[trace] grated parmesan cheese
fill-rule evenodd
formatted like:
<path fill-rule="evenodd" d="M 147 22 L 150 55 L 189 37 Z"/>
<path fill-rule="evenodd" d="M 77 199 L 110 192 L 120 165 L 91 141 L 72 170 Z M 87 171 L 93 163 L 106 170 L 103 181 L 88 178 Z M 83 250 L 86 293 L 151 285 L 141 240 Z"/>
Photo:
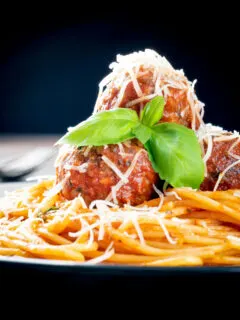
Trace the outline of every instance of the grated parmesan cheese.
<path fill-rule="evenodd" d="M 132 106 L 145 101 L 148 100 L 152 99 L 157 96 L 157 93 L 155 93 L 153 94 L 141 97 L 132 101 L 128 102 L 125 107 L 128 108 Z"/>
<path fill-rule="evenodd" d="M 109 166 L 124 183 L 127 183 L 128 182 L 128 178 L 126 177 L 125 176 L 118 168 L 110 159 L 105 156 L 102 156 L 102 160 Z"/>
<path fill-rule="evenodd" d="M 236 191 L 232 194 L 235 196 L 240 198 L 240 191 Z"/>
<path fill-rule="evenodd" d="M 147 152 L 143 149 L 140 149 L 136 154 L 130 166 L 124 174 L 124 179 L 122 179 L 114 186 L 113 186 L 111 191 L 105 200 L 107 201 L 111 201 L 109 200 L 113 199 L 114 203 L 118 204 L 117 198 L 116 195 L 117 191 L 126 183 L 125 181 L 127 180 L 128 182 L 128 179 L 134 169 L 135 166 L 138 160 L 139 155 L 144 151 L 145 152 Z"/>
<path fill-rule="evenodd" d="M 131 218 L 132 223 L 135 229 L 141 244 L 145 245 L 143 244 L 145 244 L 145 240 L 143 234 L 143 233 L 138 222 L 137 216 L 133 214 Z"/>
<path fill-rule="evenodd" d="M 117 101 L 114 106 L 115 109 L 119 107 L 123 99 L 125 92 L 126 89 L 128 85 L 131 81 L 132 80 L 127 80 L 121 87 L 120 92 L 119 92 Z"/>
<path fill-rule="evenodd" d="M 63 186 L 63 182 L 61 182 L 57 184 L 52 188 L 51 189 L 44 192 L 44 196 L 46 197 L 50 197 L 50 198 L 58 194 L 62 190 Z"/>
<path fill-rule="evenodd" d="M 114 244 L 112 241 L 106 250 L 102 255 L 85 262 L 84 264 L 87 265 L 94 265 L 102 262 L 107 260 L 113 256 L 115 252 L 114 247 L 113 249 L 113 244 Z"/>
<path fill-rule="evenodd" d="M 173 197 L 174 195 L 177 200 L 182 200 L 182 198 L 178 195 L 176 191 L 168 191 L 170 192 L 165 192 L 166 197 L 167 196 L 171 196 L 172 195 Z"/>
<path fill-rule="evenodd" d="M 83 154 L 86 158 L 87 157 L 92 147 L 93 146 L 88 146 L 85 150 Z"/>
<path fill-rule="evenodd" d="M 148 211 L 147 215 L 156 218 L 159 223 L 159 224 L 162 229 L 164 233 L 166 238 L 170 244 L 175 244 L 178 242 L 174 240 L 173 240 L 168 231 L 165 225 L 162 220 L 163 215 L 162 217 L 157 211 L 157 213 L 153 213 L 149 211 Z"/>
<path fill-rule="evenodd" d="M 157 209 L 159 210 L 157 211 L 160 211 L 163 204 L 164 198 L 164 194 L 154 185 L 156 184 L 153 184 L 153 188 L 156 193 L 158 194 L 160 201 Z"/>
<path fill-rule="evenodd" d="M 122 143 L 118 143 L 119 150 L 119 154 L 124 154 L 125 152 L 124 148 Z"/>
<path fill-rule="evenodd" d="M 78 173 L 83 173 L 87 172 L 88 164 L 89 163 L 84 163 L 78 166 L 66 164 L 64 165 L 64 169 L 67 170 L 74 170 L 80 172 Z"/>

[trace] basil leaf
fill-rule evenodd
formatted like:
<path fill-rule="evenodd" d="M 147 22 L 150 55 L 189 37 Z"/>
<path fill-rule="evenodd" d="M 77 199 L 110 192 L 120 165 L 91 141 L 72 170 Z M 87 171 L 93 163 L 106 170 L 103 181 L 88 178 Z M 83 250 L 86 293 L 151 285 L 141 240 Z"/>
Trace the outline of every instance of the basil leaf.
<path fill-rule="evenodd" d="M 162 96 L 158 96 L 154 98 L 149 102 L 148 102 L 144 108 L 140 118 L 142 123 L 143 124 L 151 127 L 152 126 L 159 122 L 160 119 L 162 118 L 164 106 L 165 102 L 163 97 Z"/>
<path fill-rule="evenodd" d="M 191 130 L 181 125 L 173 123 L 163 123 L 152 127 L 152 133 L 151 137 L 145 145 L 145 147 L 148 151 L 151 162 L 155 171 L 158 172 L 161 178 L 166 181 L 174 187 L 191 187 L 197 190 L 204 178 L 204 164 L 202 159 L 200 146 L 194 131 Z"/>
<path fill-rule="evenodd" d="M 135 137 L 131 130 L 139 124 L 138 114 L 133 110 L 124 108 L 120 108 L 107 111 L 103 111 L 95 114 L 86 120 L 82 122 L 61 138 L 56 144 L 67 144 L 79 146 L 89 146 L 87 145 L 99 146 L 107 144 L 113 144 L 122 142 L 126 140 L 131 139 Z"/>
<path fill-rule="evenodd" d="M 151 128 L 148 127 L 140 123 L 137 127 L 135 127 L 132 131 L 137 139 L 143 144 L 144 144 L 150 139 L 151 135 Z"/>

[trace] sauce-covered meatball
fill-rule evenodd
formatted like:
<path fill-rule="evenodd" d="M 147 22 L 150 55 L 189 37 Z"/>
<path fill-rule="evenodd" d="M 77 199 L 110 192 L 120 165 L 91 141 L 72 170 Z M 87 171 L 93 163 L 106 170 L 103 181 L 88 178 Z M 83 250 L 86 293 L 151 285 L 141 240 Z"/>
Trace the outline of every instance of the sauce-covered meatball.
<path fill-rule="evenodd" d="M 111 145 L 104 147 L 95 147 L 87 148 L 85 147 L 80 149 L 68 147 L 61 151 L 56 162 L 56 166 L 57 182 L 63 182 L 62 196 L 69 200 L 74 198 L 80 194 L 88 205 L 94 200 L 100 199 L 113 201 L 121 205 L 128 203 L 132 205 L 137 205 L 145 201 L 150 199 L 153 193 L 153 184 L 157 183 L 158 176 L 154 171 L 148 158 L 147 152 L 139 146 L 132 143 L 129 145 L 122 144 L 116 145 Z"/>
<path fill-rule="evenodd" d="M 107 110 L 115 108 L 130 108 L 135 110 L 139 113 L 143 109 L 147 102 L 155 96 L 159 95 L 164 97 L 165 101 L 163 116 L 160 122 L 173 122 L 178 123 L 193 129 L 198 129 L 202 119 L 204 105 L 198 99 L 195 93 L 194 86 L 195 82 L 191 83 L 185 76 L 182 70 L 175 70 L 165 58 L 157 54 L 151 50 L 147 50 L 144 52 L 139 52 L 124 56 L 118 56 L 116 62 L 109 66 L 113 71 L 100 84 L 100 92 L 95 107 L 95 112 L 101 110 Z"/>
<path fill-rule="evenodd" d="M 210 156 L 207 162 L 207 176 L 201 185 L 201 190 L 213 190 L 219 178 L 220 183 L 216 187 L 217 190 L 222 190 L 235 189 L 240 188 L 240 164 L 235 162 L 240 159 L 240 146 L 238 138 L 233 139 L 225 141 L 213 141 L 212 151 Z M 233 165 L 233 166 L 223 174 L 224 170 L 230 166 Z M 236 165 L 232 164 L 236 163 Z"/>
<path fill-rule="evenodd" d="M 165 103 L 163 116 L 160 122 L 173 122 L 178 123 L 191 128 L 193 120 L 193 115 L 187 96 L 187 90 L 179 89 L 172 87 L 168 87 L 168 94 L 163 94 L 165 97 Z M 124 94 L 118 106 L 120 108 L 130 108 L 135 110 L 139 113 L 149 100 L 148 99 L 140 103 L 131 104 L 139 98 L 134 88 L 132 80 L 130 81 L 126 87 Z M 103 99 L 101 107 L 101 110 L 108 110 L 114 108 L 117 101 L 119 97 L 120 89 L 116 89 L 113 84 L 110 90 Z M 138 82 L 141 89 L 143 93 L 143 95 L 147 96 L 153 94 L 155 86 L 153 80 L 153 75 L 150 71 L 148 74 L 138 78 Z M 199 118 L 195 119 L 196 125 L 197 129 L 199 125 Z"/>

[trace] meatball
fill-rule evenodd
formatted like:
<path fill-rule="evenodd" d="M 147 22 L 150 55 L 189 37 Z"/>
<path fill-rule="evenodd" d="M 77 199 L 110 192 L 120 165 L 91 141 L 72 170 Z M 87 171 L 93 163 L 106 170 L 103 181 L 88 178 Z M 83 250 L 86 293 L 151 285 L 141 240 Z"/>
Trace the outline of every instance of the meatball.
<path fill-rule="evenodd" d="M 169 94 L 165 94 L 165 103 L 163 116 L 160 122 L 174 122 L 185 126 L 191 128 L 193 120 L 193 115 L 188 99 L 187 94 L 187 90 L 179 89 L 171 87 L 167 87 L 168 93 Z M 130 108 L 138 112 L 144 107 L 149 100 L 146 100 L 141 103 L 137 103 L 132 105 L 131 102 L 139 98 L 134 88 L 133 82 L 131 80 L 126 87 L 124 94 L 118 106 L 120 108 Z M 117 101 L 119 97 L 120 89 L 115 88 L 113 82 L 111 90 L 107 92 L 102 101 L 100 110 L 108 110 L 114 108 Z M 153 74 L 149 72 L 147 73 L 148 74 L 138 78 L 138 82 L 144 96 L 147 96 L 153 94 L 155 87 L 153 79 L 152 80 Z M 200 123 L 198 117 L 195 120 L 196 125 L 196 129 L 198 128 Z"/>
<path fill-rule="evenodd" d="M 67 199 L 71 200 L 80 194 L 88 205 L 94 200 L 101 199 L 114 201 L 121 205 L 128 203 L 132 205 L 137 205 L 150 199 L 153 193 L 153 184 L 157 183 L 158 179 L 158 175 L 154 171 L 148 158 L 147 152 L 138 145 L 130 145 L 120 144 L 118 145 L 111 145 L 104 147 L 85 147 L 80 149 L 74 148 L 65 148 L 65 150 L 60 152 L 59 156 L 56 163 L 56 168 L 57 182 L 63 182 L 62 196 Z"/>
<path fill-rule="evenodd" d="M 124 56 L 117 56 L 117 61 L 109 66 L 114 71 L 101 81 L 99 95 L 95 105 L 95 112 L 102 110 L 108 110 L 114 108 L 130 108 L 135 110 L 139 113 L 146 103 L 154 97 L 158 95 L 163 96 L 165 100 L 165 104 L 163 116 L 160 122 L 173 122 L 178 123 L 193 129 L 197 130 L 202 121 L 204 104 L 199 101 L 195 93 L 194 86 L 195 82 L 191 83 L 185 76 L 182 70 L 175 70 L 166 59 L 152 50 L 147 50 L 138 52 Z"/>
<path fill-rule="evenodd" d="M 207 170 L 208 174 L 201 185 L 200 190 L 213 190 L 218 180 L 220 174 L 232 164 L 238 160 L 240 155 L 240 144 L 236 142 L 238 138 L 233 139 L 225 141 L 213 141 L 213 146 L 211 155 L 207 162 Z M 225 172 L 216 190 L 226 190 L 231 189 L 240 188 L 240 164 L 237 164 Z"/>

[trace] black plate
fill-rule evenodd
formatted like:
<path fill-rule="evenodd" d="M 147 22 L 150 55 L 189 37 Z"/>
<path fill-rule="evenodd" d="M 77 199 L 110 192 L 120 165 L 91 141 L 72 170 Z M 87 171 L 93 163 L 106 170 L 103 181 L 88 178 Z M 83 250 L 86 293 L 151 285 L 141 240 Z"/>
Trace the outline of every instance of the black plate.
<path fill-rule="evenodd" d="M 15 285 L 27 287 L 31 290 L 38 286 L 39 290 L 47 285 L 57 290 L 67 289 L 73 290 L 81 288 L 85 292 L 97 292 L 100 294 L 103 288 L 111 291 L 117 288 L 119 293 L 122 289 L 129 293 L 140 294 L 143 292 L 152 292 L 153 288 L 161 288 L 161 290 L 168 290 L 171 288 L 183 288 L 180 290 L 195 290 L 196 286 L 206 291 L 206 286 L 217 293 L 222 288 L 223 284 L 232 288 L 232 285 L 236 285 L 240 279 L 240 267 L 147 267 L 104 265 L 98 265 L 94 266 L 82 265 L 74 262 L 56 261 L 33 259 L 27 259 L 11 257 L 0 257 L 0 287 L 9 288 L 10 281 Z M 11 190 L 21 187 L 21 183 L 0 184 L 0 195 L 3 190 Z"/>

